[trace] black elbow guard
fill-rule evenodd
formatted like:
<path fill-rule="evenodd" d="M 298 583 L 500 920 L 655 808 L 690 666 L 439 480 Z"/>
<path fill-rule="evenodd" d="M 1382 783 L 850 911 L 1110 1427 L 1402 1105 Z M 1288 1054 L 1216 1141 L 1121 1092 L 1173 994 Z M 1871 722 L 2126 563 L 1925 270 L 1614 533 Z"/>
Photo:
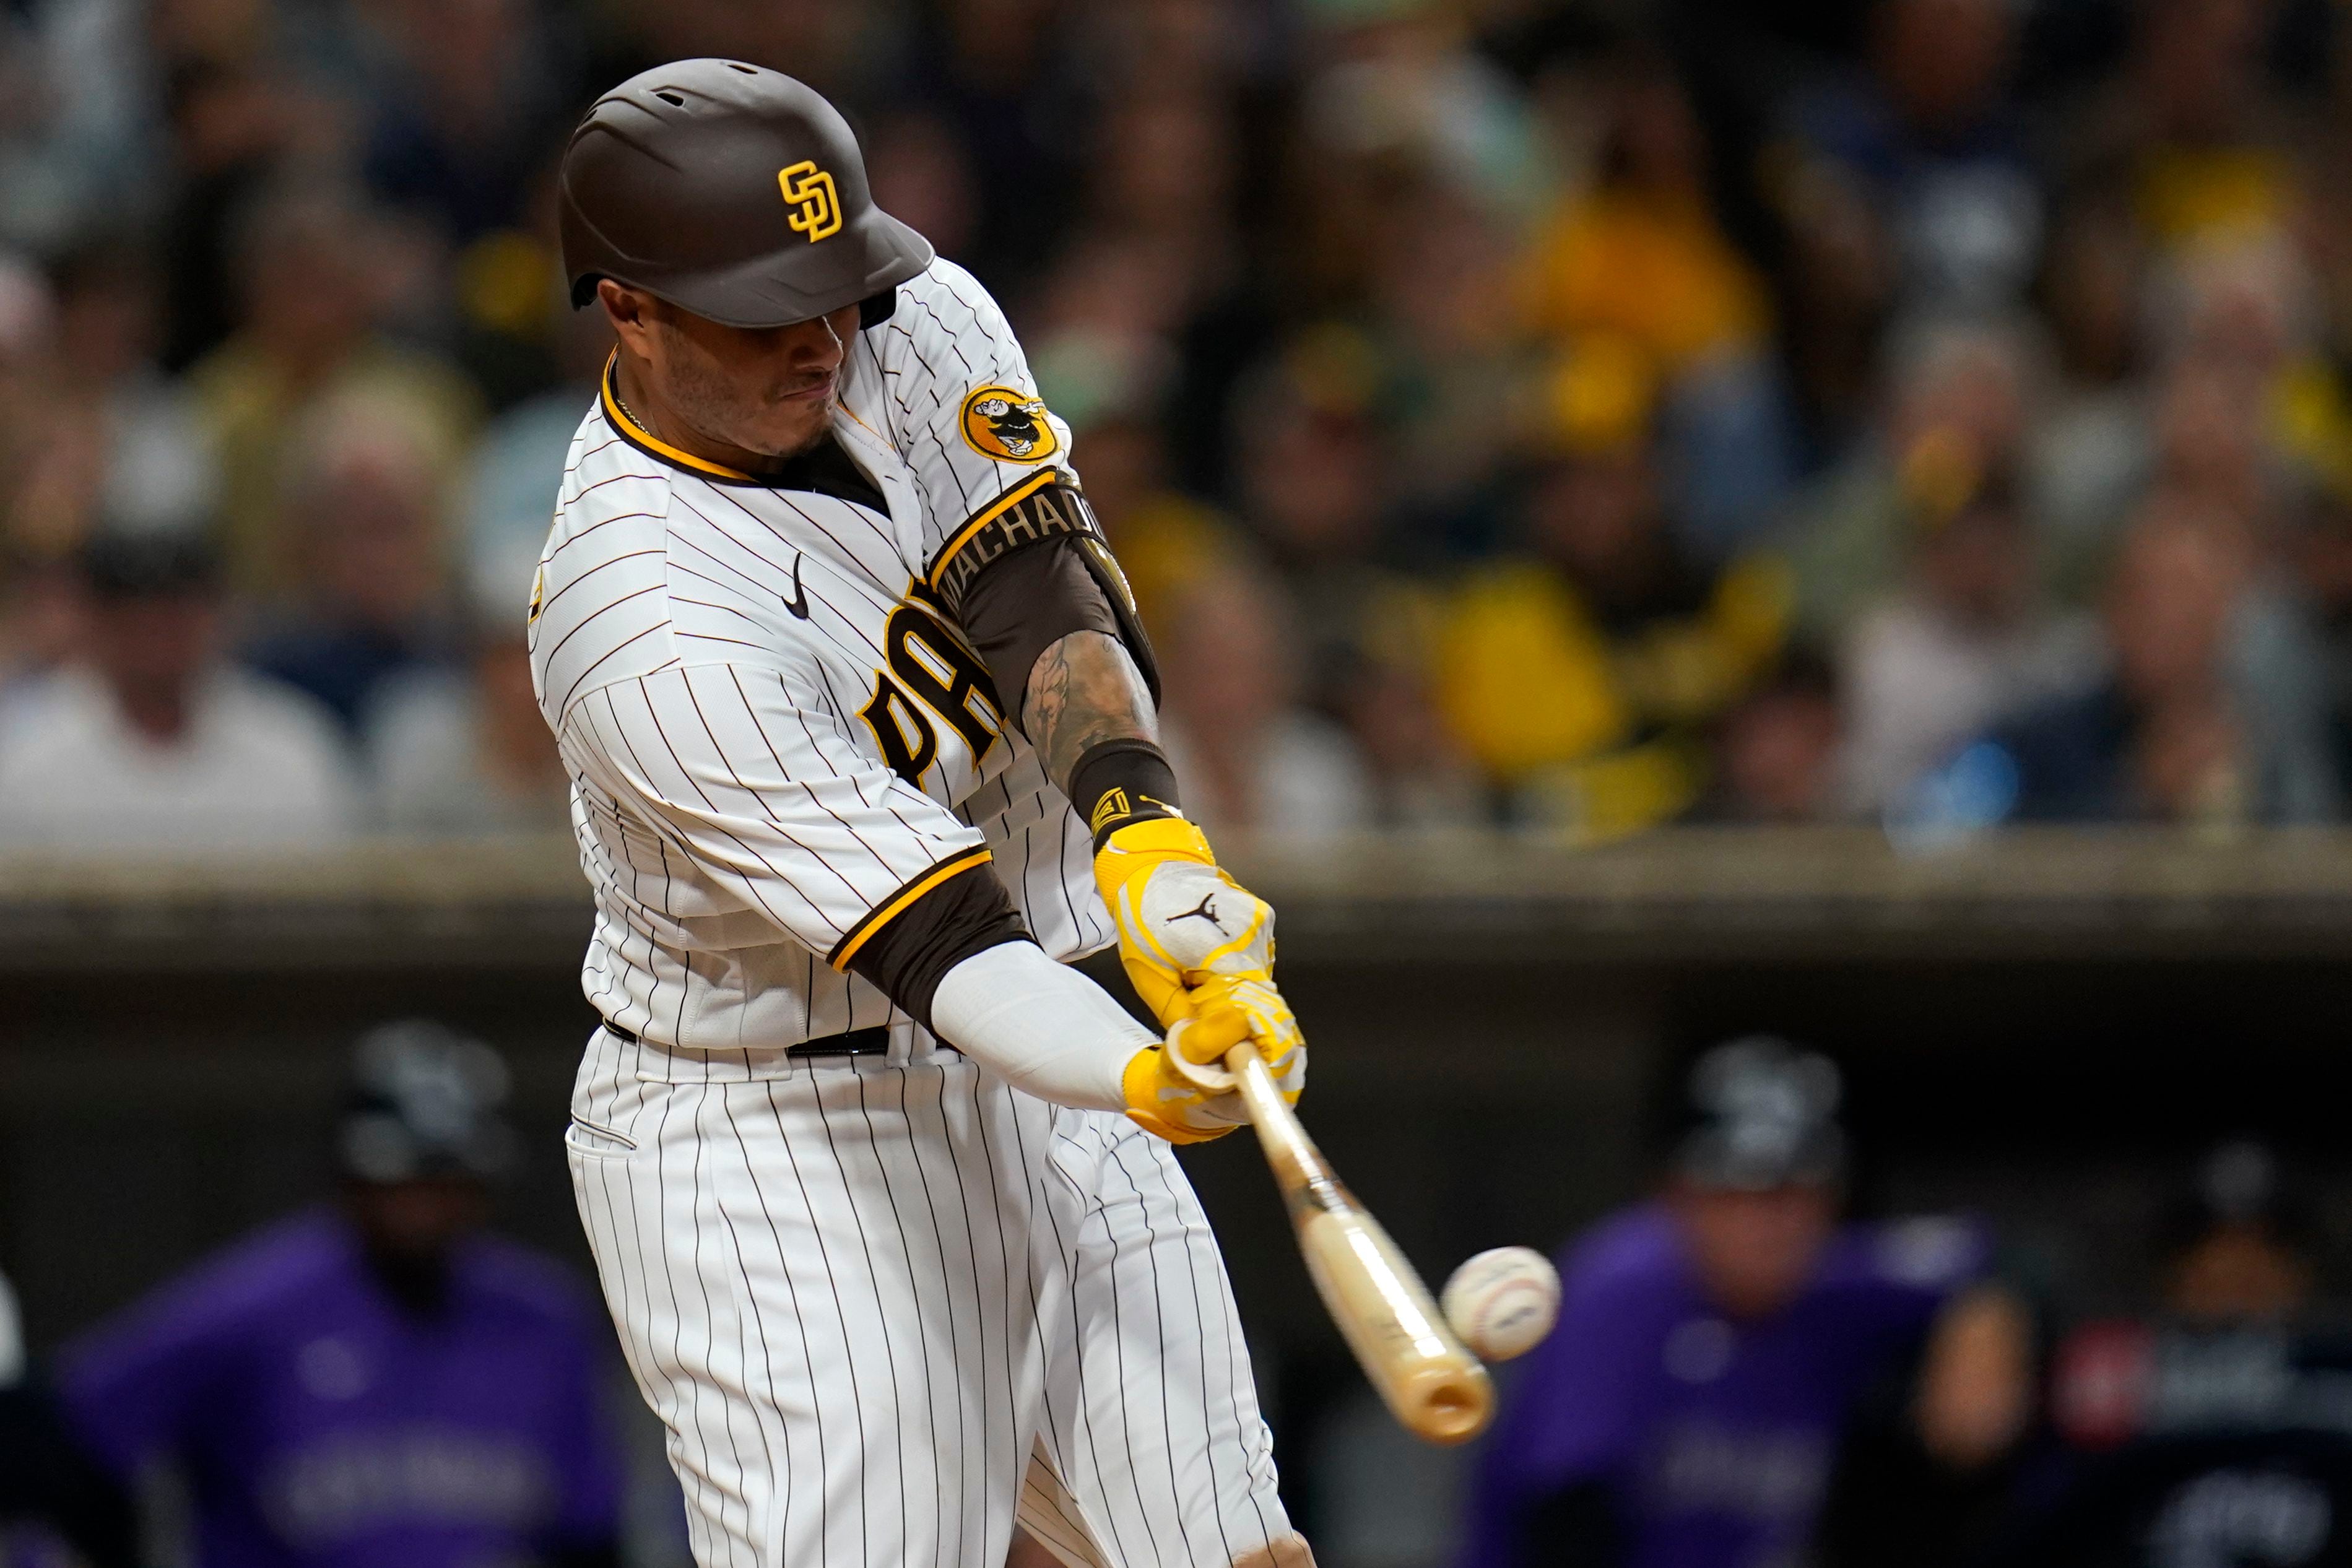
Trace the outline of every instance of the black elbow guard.
<path fill-rule="evenodd" d="M 975 848 L 959 852 L 919 874 L 851 929 L 826 958 L 831 967 L 865 977 L 928 1030 L 937 985 L 958 962 L 1004 942 L 1032 939 L 1003 883 L 993 875 L 987 850 Z"/>

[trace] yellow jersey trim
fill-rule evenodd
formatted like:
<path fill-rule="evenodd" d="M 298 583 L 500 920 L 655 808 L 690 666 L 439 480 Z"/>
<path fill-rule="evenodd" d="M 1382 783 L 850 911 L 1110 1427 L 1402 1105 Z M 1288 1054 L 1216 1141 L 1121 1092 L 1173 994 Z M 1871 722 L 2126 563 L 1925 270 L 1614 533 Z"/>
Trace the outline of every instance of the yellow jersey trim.
<path fill-rule="evenodd" d="M 667 463 L 699 474 L 757 485 L 757 476 L 742 471 L 702 459 L 659 440 L 636 423 L 621 407 L 616 389 L 617 348 L 608 359 L 601 388 L 601 401 L 607 420 L 624 439 Z"/>
<path fill-rule="evenodd" d="M 970 520 L 941 548 L 925 581 L 936 592 L 948 568 L 959 551 L 984 528 L 1012 507 L 1046 486 L 1058 481 L 1061 476 L 1059 469 L 1045 469 L 1033 476 L 1000 497 L 998 500 Z"/>
<path fill-rule="evenodd" d="M 955 876 L 992 860 L 992 854 L 985 846 L 972 846 L 937 863 L 859 920 L 827 956 L 827 963 L 837 971 L 844 971 L 863 946 L 882 927 L 934 888 Z"/>

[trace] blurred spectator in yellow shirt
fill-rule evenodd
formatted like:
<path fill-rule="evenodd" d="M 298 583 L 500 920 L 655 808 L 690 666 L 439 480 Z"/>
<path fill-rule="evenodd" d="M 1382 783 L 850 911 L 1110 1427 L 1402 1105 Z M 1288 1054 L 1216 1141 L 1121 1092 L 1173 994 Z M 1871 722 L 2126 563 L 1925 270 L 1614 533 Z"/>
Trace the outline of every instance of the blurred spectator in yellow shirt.
<path fill-rule="evenodd" d="M 1524 555 L 1475 573 L 1455 597 L 1436 640 L 1438 704 L 1475 758 L 1509 795 L 1515 814 L 1557 824 L 1581 837 L 1608 838 L 1673 820 L 1696 804 L 1708 782 L 1704 730 L 1767 673 L 1782 643 L 1789 608 L 1785 570 L 1766 557 L 1743 560 L 1717 575 L 1692 569 L 1678 554 L 1666 530 L 1640 392 L 1613 400 L 1597 386 L 1564 399 L 1563 452 L 1539 467 L 1526 502 Z"/>
<path fill-rule="evenodd" d="M 2166 247 L 2240 238 L 2272 231 L 2290 222 L 2298 199 L 2295 173 L 2284 147 L 2291 135 L 2264 90 L 2263 57 L 2274 8 L 2243 0 L 2156 0 L 2139 8 L 2134 68 L 2121 84 L 2126 103 L 2117 130 L 2134 160 L 2138 213 L 2152 238 Z"/>
<path fill-rule="evenodd" d="M 1780 378 L 1765 351 L 1772 322 L 1763 281 L 1726 235 L 1716 217 L 1707 182 L 1708 150 L 1685 87 L 1667 61 L 1643 50 L 1615 57 L 1598 79 L 1606 84 L 1596 181 L 1563 202 L 1539 230 L 1524 266 L 1519 287 L 1528 326 L 1556 351 L 1576 356 L 1598 340 L 1605 351 L 1634 355 L 1660 397 L 1660 432 L 1669 452 L 1664 466 L 1674 490 L 1673 523 L 1685 549 L 1712 563 L 1737 553 L 1747 535 L 1765 518 L 1793 466 L 1793 415 Z"/>
<path fill-rule="evenodd" d="M 1596 183 L 1565 202 L 1540 229 L 1522 287 L 1529 324 L 1538 333 L 1566 342 L 1592 331 L 1606 331 L 1638 346 L 1662 378 L 1674 375 L 1710 354 L 1751 346 L 1768 332 L 1770 316 L 1761 280 L 1728 241 L 1714 216 L 1706 181 L 1706 148 L 1685 89 L 1663 58 L 1636 54 L 1602 78 L 1610 95 Z"/>
<path fill-rule="evenodd" d="M 369 212 L 347 193 L 332 186 L 289 183 L 267 192 L 241 225 L 235 255 L 246 316 L 238 331 L 190 371 L 191 384 L 203 417 L 218 443 L 223 476 L 222 545 L 229 582 L 236 590 L 266 601 L 286 599 L 299 582 L 299 531 L 289 526 L 278 503 L 299 414 L 328 399 L 357 394 L 403 408 L 403 423 L 426 433 L 440 462 L 457 459 L 481 420 L 480 396 L 467 381 L 442 361 L 392 342 L 379 331 Z"/>

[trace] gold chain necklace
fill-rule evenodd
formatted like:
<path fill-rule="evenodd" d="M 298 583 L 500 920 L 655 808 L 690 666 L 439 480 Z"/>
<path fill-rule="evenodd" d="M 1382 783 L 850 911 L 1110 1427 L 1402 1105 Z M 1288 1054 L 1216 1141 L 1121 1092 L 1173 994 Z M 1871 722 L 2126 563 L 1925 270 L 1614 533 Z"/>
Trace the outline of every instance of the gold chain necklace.
<path fill-rule="evenodd" d="M 637 416 L 621 395 L 617 376 L 614 380 L 613 393 L 614 402 L 624 416 L 641 431 L 650 434 L 649 428 L 641 418 Z"/>

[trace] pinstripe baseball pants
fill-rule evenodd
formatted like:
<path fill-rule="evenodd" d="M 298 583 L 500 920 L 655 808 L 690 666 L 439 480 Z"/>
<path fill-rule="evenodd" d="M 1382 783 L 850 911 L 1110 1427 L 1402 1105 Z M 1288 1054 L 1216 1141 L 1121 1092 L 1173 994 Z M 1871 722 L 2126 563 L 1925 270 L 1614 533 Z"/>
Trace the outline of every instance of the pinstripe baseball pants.
<path fill-rule="evenodd" d="M 903 1023 L 891 1055 L 808 1067 L 776 1051 L 693 1052 L 594 1035 L 578 1082 L 567 1142 L 575 1191 L 635 1380 L 667 1428 L 667 1452 L 685 1490 L 692 1547 L 700 1568 L 1001 1568 L 1015 1519 L 1065 1560 L 1123 1568 L 1219 1568 L 1290 1537 L 1235 1309 L 1211 1229 L 1170 1149 L 1118 1115 L 1058 1108 L 1017 1092 L 950 1051 L 926 1054 Z"/>

